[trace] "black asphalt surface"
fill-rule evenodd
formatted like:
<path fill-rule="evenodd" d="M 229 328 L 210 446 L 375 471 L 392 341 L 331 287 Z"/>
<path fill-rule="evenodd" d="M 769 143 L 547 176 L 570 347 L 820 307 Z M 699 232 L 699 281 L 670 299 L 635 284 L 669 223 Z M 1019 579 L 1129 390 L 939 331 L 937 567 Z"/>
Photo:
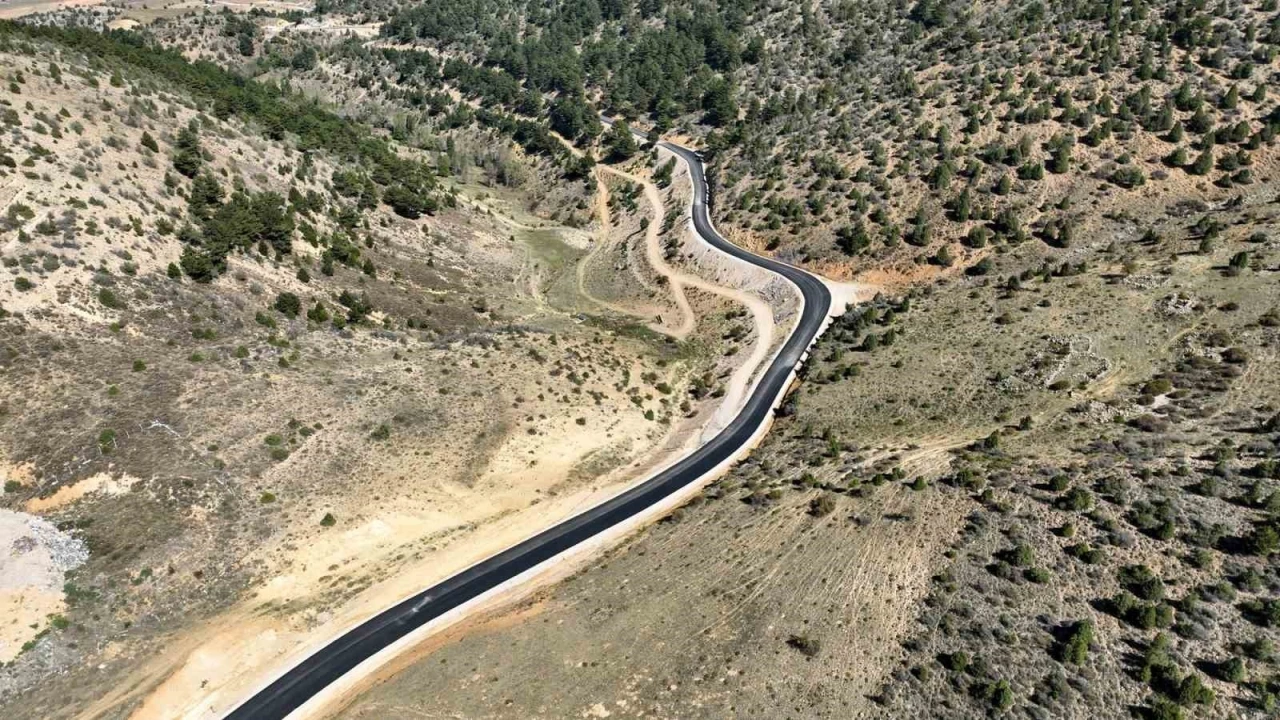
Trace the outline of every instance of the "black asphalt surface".
<path fill-rule="evenodd" d="M 282 718 L 370 657 L 430 621 L 653 506 L 702 477 L 742 447 L 771 412 L 771 404 L 778 397 L 828 314 L 831 298 L 828 289 L 813 275 L 784 263 L 754 255 L 728 242 L 713 229 L 707 211 L 708 192 L 701 158 L 691 150 L 663 141 L 660 145 L 684 158 L 691 170 L 695 201 L 693 213 L 694 227 L 705 240 L 726 253 L 782 275 L 799 287 L 804 297 L 803 316 L 737 416 L 717 436 L 685 458 L 649 480 L 585 512 L 544 531 L 393 606 L 337 638 L 239 706 L 226 717 L 233 720 L 266 720 Z"/>

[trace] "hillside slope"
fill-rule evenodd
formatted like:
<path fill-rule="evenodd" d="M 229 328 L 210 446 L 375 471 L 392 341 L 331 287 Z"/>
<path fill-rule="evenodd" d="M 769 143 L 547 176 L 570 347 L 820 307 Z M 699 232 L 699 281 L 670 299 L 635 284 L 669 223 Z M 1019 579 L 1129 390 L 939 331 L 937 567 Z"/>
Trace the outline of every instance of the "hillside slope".
<path fill-rule="evenodd" d="M 663 458 L 700 425 L 702 403 L 680 401 L 693 379 L 715 371 L 716 327 L 680 343 L 669 341 L 578 294 L 576 264 L 592 244 L 588 234 L 531 216 L 520 194 L 445 171 L 443 155 L 404 146 L 297 95 L 162 51 L 137 37 L 0 25 L 4 133 L 0 151 L 0 432 L 4 482 L 0 527 L 18 553 L 4 565 L 0 698 L 6 717 L 65 717 L 88 711 L 116 715 L 178 699 L 190 703 L 202 687 L 254 680 L 264 667 L 413 588 L 500 548 L 630 477 L 624 470 Z M 529 161 L 510 148 L 512 168 Z"/>
<path fill-rule="evenodd" d="M 382 27 L 383 36 L 479 63 L 484 69 L 457 75 L 463 90 L 511 107 L 531 104 L 520 91 L 547 93 L 550 125 L 569 137 L 599 135 L 591 120 L 594 108 L 693 135 L 717 154 L 718 219 L 742 239 L 841 275 L 871 269 L 908 279 L 974 263 L 988 246 L 1035 240 L 1067 247 L 1080 222 L 1102 212 L 1141 213 L 1153 198 L 1223 199 L 1275 178 L 1275 138 L 1280 119 L 1273 93 L 1280 47 L 1280 14 L 1269 1 L 1235 3 L 956 3 L 926 0 L 913 4 L 828 2 L 794 4 L 755 2 L 621 4 L 569 3 L 550 9 L 512 0 L 480 0 L 474 3 L 418 6 L 395 12 Z"/>
<path fill-rule="evenodd" d="M 144 34 L 188 59 L 216 59 L 237 74 L 182 62 L 129 37 L 8 29 L 5 45 L 3 280 L 6 385 L 0 437 L 11 438 L 4 508 L 41 585 L 37 612 L 0 639 L 31 644 L 0 676 L 0 700 L 20 717 L 218 710 L 259 671 L 374 607 L 595 498 L 705 415 L 753 336 L 738 305 L 670 280 L 704 260 L 674 222 L 687 198 L 670 165 L 597 117 L 602 111 L 702 148 L 711 168 L 716 225 L 742 245 L 887 290 L 832 325 L 758 452 L 689 506 L 565 583 L 431 645 L 342 710 L 346 717 L 568 717 L 1273 717 L 1280 693 L 1280 430 L 1276 348 L 1280 314 L 1280 13 L 1275 0 L 1078 2 L 595 2 L 341 0 L 283 13 L 166 12 Z M 99 25 L 143 16 L 137 7 L 55 12 L 32 22 Z M 46 678 L 87 659 L 106 669 Z"/>

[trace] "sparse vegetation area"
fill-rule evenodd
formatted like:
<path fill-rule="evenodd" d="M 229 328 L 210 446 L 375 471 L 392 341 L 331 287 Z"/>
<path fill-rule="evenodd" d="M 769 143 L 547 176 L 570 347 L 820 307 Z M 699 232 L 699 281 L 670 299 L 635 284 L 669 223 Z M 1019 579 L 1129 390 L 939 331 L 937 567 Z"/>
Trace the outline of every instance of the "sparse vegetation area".
<path fill-rule="evenodd" d="M 573 286 L 585 233 L 527 210 L 538 203 L 512 186 L 485 186 L 471 170 L 445 166 L 471 162 L 477 130 L 459 128 L 456 148 L 421 149 L 270 82 L 253 83 L 208 63 L 190 63 L 138 35 L 0 24 L 0 73 L 21 91 L 3 96 L 3 157 L 16 159 L 0 167 L 0 364 L 11 391 L 0 393 L 0 469 L 5 477 L 0 524 L 40 516 L 87 553 L 20 607 L 34 619 L 15 630 L 14 660 L 0 668 L 0 703 L 7 717 L 51 717 L 80 711 L 92 703 L 129 707 L 169 675 L 132 682 L 144 659 L 181 666 L 186 656 L 172 639 L 208 621 L 247 641 L 282 623 L 334 612 L 390 589 L 378 586 L 388 568 L 449 568 L 469 543 L 504 543 L 511 528 L 541 526 L 544 512 L 562 512 L 599 485 L 626 480 L 617 470 L 661 454 L 666 437 L 698 428 L 708 392 L 690 393 L 690 374 L 715 372 L 697 341 L 678 343 L 635 323 L 624 301 L 606 312 Z M 503 141 L 510 173 L 547 170 Z M 288 602 L 262 595 L 262 589 L 285 575 L 293 583 Z M 490 536 L 482 529 L 501 517 L 505 529 Z"/>
<path fill-rule="evenodd" d="M 83 544 L 0 670 L 0 707 L 17 719 L 133 707 L 162 681 L 176 697 L 210 692 L 176 671 L 137 675 L 141 657 L 183 667 L 182 632 L 201 622 L 238 628 L 226 646 L 284 627 L 316 629 L 359 603 L 405 594 L 396 577 L 443 574 L 566 514 L 707 418 L 756 338 L 750 308 L 678 279 L 703 261 L 684 233 L 688 173 L 629 129 L 683 138 L 708 158 L 715 224 L 737 243 L 882 292 L 832 322 L 760 448 L 695 501 L 517 612 L 534 618 L 453 641 L 344 709 L 345 717 L 385 717 L 387 708 L 426 702 L 457 716 L 1268 718 L 1280 708 L 1280 372 L 1279 11 L 1275 2 L 909 2 L 530 3 L 510 0 L 401 4 L 340 0 L 308 9 L 70 8 L 0 25 L 0 368 L 12 390 L 0 393 L 0 511 L 47 518 L 56 532 Z M 781 328 L 792 310 L 777 285 L 758 283 Z"/>

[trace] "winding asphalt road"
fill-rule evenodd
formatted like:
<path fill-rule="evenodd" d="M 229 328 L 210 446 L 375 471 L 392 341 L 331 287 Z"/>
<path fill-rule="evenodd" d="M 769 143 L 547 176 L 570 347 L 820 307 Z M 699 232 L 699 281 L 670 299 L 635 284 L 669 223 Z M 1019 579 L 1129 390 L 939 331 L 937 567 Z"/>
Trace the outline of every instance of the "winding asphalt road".
<path fill-rule="evenodd" d="M 677 463 L 644 482 L 463 571 L 391 607 L 342 635 L 272 682 L 225 717 L 231 720 L 265 720 L 283 718 L 368 658 L 432 620 L 656 505 L 715 469 L 750 441 L 781 399 L 797 366 L 822 327 L 831 306 L 830 292 L 818 278 L 798 268 L 748 252 L 728 242 L 715 231 L 708 216 L 708 188 L 700 155 L 688 149 L 666 141 L 661 146 L 681 157 L 689 167 L 694 190 L 693 223 L 700 236 L 721 251 L 784 276 L 800 290 L 805 301 L 801 318 L 737 416 L 718 435 Z"/>

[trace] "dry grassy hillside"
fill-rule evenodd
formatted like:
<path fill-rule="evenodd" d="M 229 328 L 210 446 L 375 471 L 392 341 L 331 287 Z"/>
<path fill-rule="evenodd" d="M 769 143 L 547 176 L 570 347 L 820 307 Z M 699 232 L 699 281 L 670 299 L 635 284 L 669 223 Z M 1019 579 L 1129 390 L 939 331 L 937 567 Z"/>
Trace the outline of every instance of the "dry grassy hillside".
<path fill-rule="evenodd" d="M 405 161 L 381 153 L 386 141 L 363 140 L 354 159 L 305 145 L 309 136 L 269 131 L 262 120 L 225 109 L 175 80 L 168 65 L 141 67 L 129 57 L 6 29 L 0 39 L 4 135 L 0 145 L 0 366 L 0 456 L 4 459 L 3 537 L 14 546 L 0 588 L 5 616 L 0 698 L 8 717 L 59 717 L 94 708 L 113 716 L 137 707 L 164 717 L 168 692 L 189 702 L 206 684 L 245 678 L 329 626 L 378 608 L 427 576 L 445 574 L 562 515 L 682 441 L 702 403 L 681 401 L 691 380 L 715 383 L 716 324 L 681 343 L 665 339 L 630 320 L 625 299 L 608 310 L 581 293 L 576 265 L 594 243 L 588 235 L 526 213 L 527 198 L 481 177 L 431 178 L 434 156 L 391 146 Z M 379 163 L 396 165 L 398 174 L 379 178 Z"/>
<path fill-rule="evenodd" d="M 117 46 L 49 43 L 56 31 L 0 34 L 0 123 L 1 440 L 7 466 L 0 535 L 22 561 L 0 584 L 0 601 L 25 612 L 1 633 L 0 703 L 19 717 L 215 712 L 255 668 L 588 502 L 683 442 L 744 380 L 738 362 L 776 344 L 792 310 L 776 284 L 714 264 L 676 221 L 689 198 L 678 169 L 597 118 L 604 111 L 703 148 L 710 165 L 716 223 L 737 243 L 886 290 L 831 325 L 760 450 L 690 505 L 562 585 L 432 643 L 340 711 L 346 717 L 570 717 L 1272 718 L 1280 701 L 1280 380 L 1280 153 L 1277 149 L 1280 16 L 1275 0 L 1161 3 L 721 0 L 714 3 L 479 0 L 408 4 L 361 0 L 278 13 L 154 12 L 148 37 L 193 59 L 215 59 L 271 89 L 242 93 L 231 74 L 185 74 Z M 54 25 L 121 22 L 118 11 L 67 11 L 36 19 Z"/>
<path fill-rule="evenodd" d="M 849 269 L 884 268 L 911 278 L 920 266 L 972 265 L 982 247 L 1035 239 L 1064 248 L 1078 238 L 1078 224 L 1106 211 L 1140 214 L 1150 204 L 1168 198 L 1224 199 L 1274 175 L 1275 98 L 1267 93 L 1276 78 L 1277 17 L 1274 3 L 1164 4 L 992 3 L 973 7 L 927 0 L 907 9 L 886 4 L 821 3 L 794 24 L 794 13 L 764 12 L 767 62 L 743 68 L 744 121 L 730 130 L 721 174 L 723 219 L 769 235 L 774 245 L 816 261 L 844 258 Z"/>
<path fill-rule="evenodd" d="M 838 320 L 813 352 L 804 379 L 757 454 L 675 516 L 566 584 L 443 648 L 351 703 L 343 718 L 408 717 L 428 698 L 443 712 L 472 717 L 906 717 L 1271 717 L 1280 686 L 1277 664 L 1277 445 L 1280 211 L 1273 183 L 1258 182 L 1230 203 L 1169 200 L 1148 205 L 1140 218 L 1117 211 L 1082 220 L 1078 240 L 1064 250 L 1029 241 L 990 255 L 981 268 L 867 304 Z"/>
<path fill-rule="evenodd" d="M 1274 174 L 1274 140 L 1280 120 L 1273 92 L 1280 49 L 1280 14 L 1271 0 L 1214 3 L 954 2 L 879 3 L 730 0 L 714 3 L 566 3 L 550 8 L 517 0 L 470 0 L 447 5 L 340 4 L 369 20 L 384 17 L 384 41 L 429 52 L 444 66 L 443 79 L 468 98 L 546 120 L 568 138 L 590 139 L 603 132 L 592 120 L 597 109 L 689 138 L 713 152 L 718 221 L 784 256 L 841 275 L 876 269 L 908 281 L 979 261 L 981 248 L 1037 240 L 1060 247 L 1071 244 L 1078 223 L 1104 211 L 1135 212 L 1163 197 L 1223 200 Z"/>

